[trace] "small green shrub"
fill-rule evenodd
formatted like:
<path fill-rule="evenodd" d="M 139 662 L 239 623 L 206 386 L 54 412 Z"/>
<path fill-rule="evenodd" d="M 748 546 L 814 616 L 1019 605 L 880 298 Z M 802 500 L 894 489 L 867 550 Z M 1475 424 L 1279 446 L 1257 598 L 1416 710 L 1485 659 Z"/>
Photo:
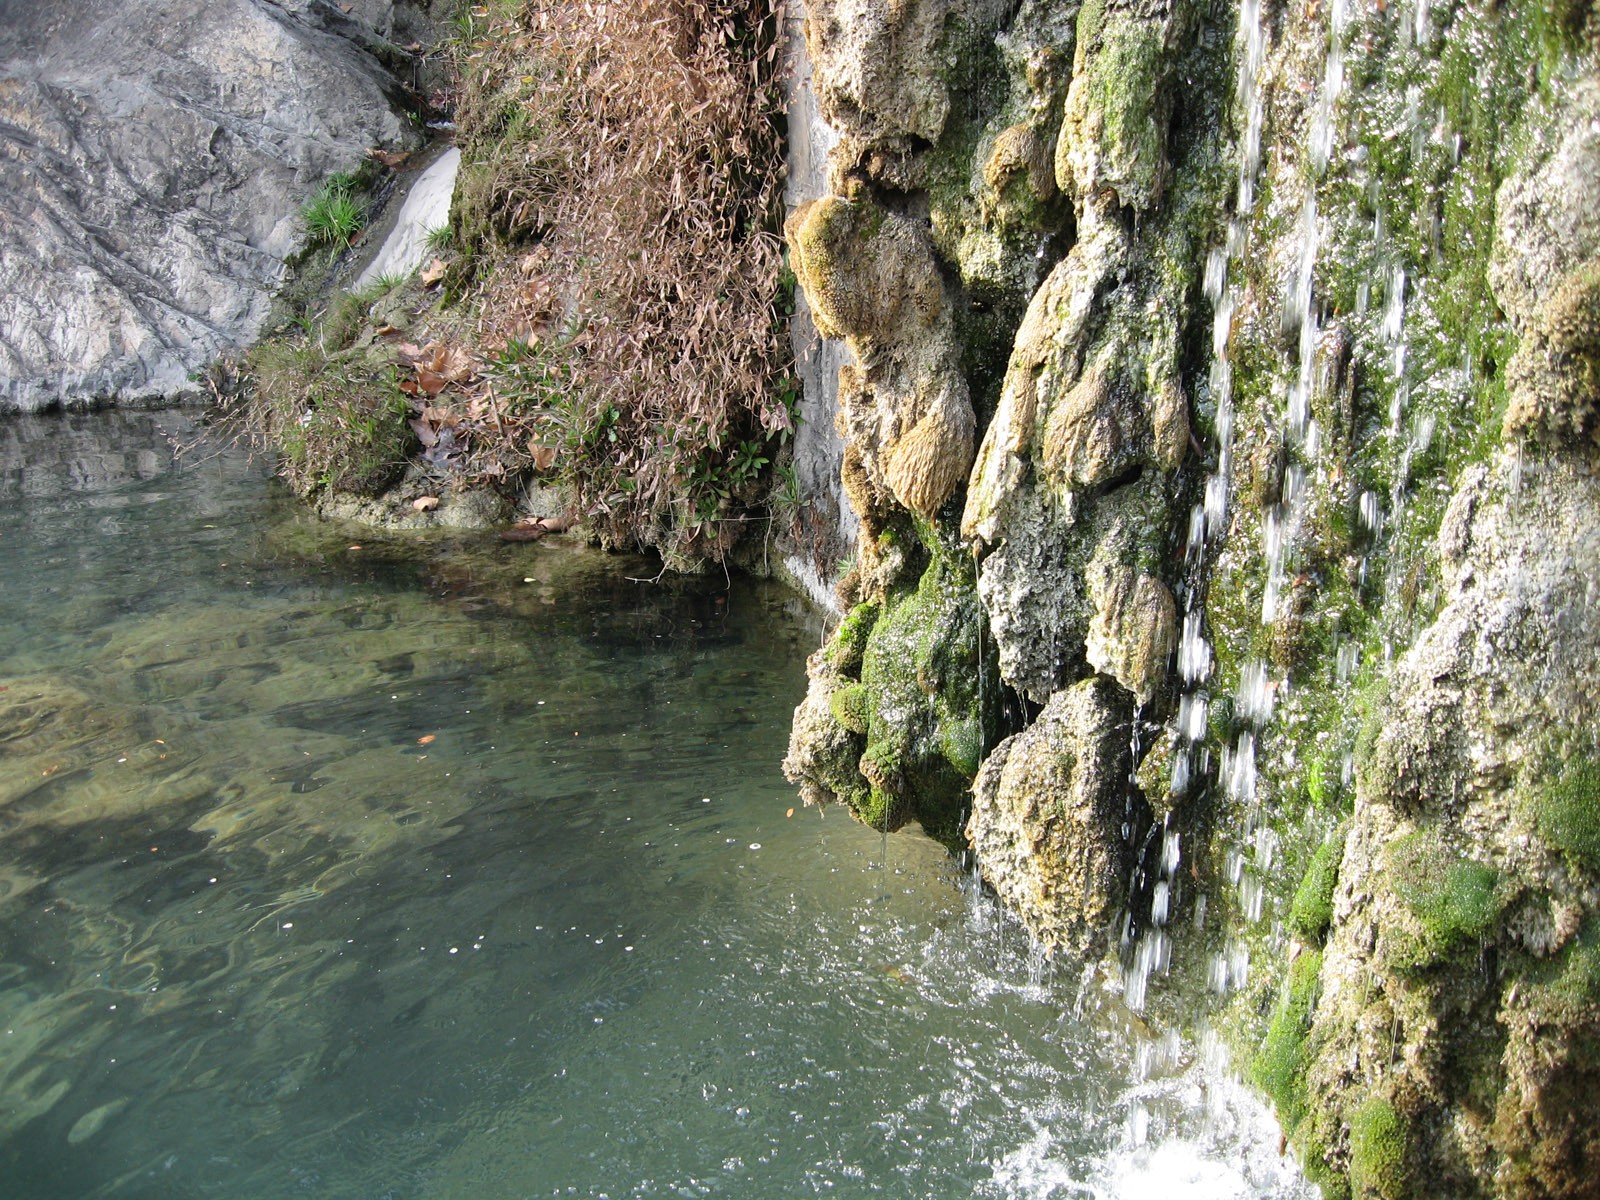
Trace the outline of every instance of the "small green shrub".
<path fill-rule="evenodd" d="M 354 185 L 350 175 L 331 176 L 301 208 L 301 223 L 310 246 L 326 246 L 339 250 L 349 246 L 364 226 L 364 213 L 352 194 Z"/>
<path fill-rule="evenodd" d="M 1600 763 L 1584 755 L 1568 761 L 1554 780 L 1542 787 L 1535 795 L 1533 801 L 1535 819 L 1539 833 L 1577 869 L 1600 872 Z"/>
<path fill-rule="evenodd" d="M 1320 943 L 1331 924 L 1333 894 L 1337 884 L 1344 845 L 1343 831 L 1317 848 L 1293 898 L 1290 914 L 1290 925 L 1296 934 L 1307 941 Z"/>
<path fill-rule="evenodd" d="M 1387 1200 L 1399 1200 L 1407 1194 L 1405 1165 L 1406 1147 L 1406 1130 L 1404 1122 L 1391 1103 L 1382 1097 L 1373 1097 L 1365 1102 L 1351 1118 L 1350 1153 L 1350 1179 L 1357 1193 L 1373 1192 Z"/>

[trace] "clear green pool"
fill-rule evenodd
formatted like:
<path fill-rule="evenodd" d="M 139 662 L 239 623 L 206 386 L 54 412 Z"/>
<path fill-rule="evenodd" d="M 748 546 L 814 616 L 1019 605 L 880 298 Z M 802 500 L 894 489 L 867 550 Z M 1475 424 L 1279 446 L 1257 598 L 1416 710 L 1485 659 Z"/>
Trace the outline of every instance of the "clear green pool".
<path fill-rule="evenodd" d="M 1260 1110 L 1203 1072 L 1136 1070 L 1137 1032 L 1092 976 L 1066 963 L 1047 968 L 926 838 L 872 833 L 838 813 L 801 809 L 777 768 L 820 624 L 780 588 L 733 579 L 639 583 L 649 565 L 562 545 L 506 546 L 477 535 L 400 539 L 313 523 L 236 453 L 188 453 L 175 468 L 165 436 L 184 424 L 171 415 L 37 419 L 0 424 L 0 494 L 7 508 L 0 584 L 0 1195 L 36 1200 L 70 1197 L 993 1197 L 1302 1195 Z"/>

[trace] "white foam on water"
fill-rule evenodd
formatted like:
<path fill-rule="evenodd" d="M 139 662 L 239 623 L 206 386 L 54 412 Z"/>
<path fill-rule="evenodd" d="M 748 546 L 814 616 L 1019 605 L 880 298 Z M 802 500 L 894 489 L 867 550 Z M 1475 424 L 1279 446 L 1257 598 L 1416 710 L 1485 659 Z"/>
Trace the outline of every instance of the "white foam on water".
<path fill-rule="evenodd" d="M 1281 1152 L 1280 1130 L 1268 1108 L 1203 1054 L 1195 1054 L 1188 1067 L 1128 1089 L 1118 1100 L 1127 1109 L 1122 1142 L 1089 1164 L 1073 1161 L 1049 1125 L 1040 1125 L 1020 1145 L 994 1163 L 992 1178 L 978 1194 L 1012 1200 L 1064 1200 L 1081 1197 L 1115 1200 L 1316 1200 L 1318 1190 L 1306 1181 L 1293 1157 Z"/>

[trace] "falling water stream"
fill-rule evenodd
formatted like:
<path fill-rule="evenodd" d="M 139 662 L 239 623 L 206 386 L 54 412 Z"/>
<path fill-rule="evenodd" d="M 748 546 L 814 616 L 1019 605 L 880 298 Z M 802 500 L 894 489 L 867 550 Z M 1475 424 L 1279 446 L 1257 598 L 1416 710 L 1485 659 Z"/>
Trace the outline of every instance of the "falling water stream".
<path fill-rule="evenodd" d="M 9 511 L 0 598 L 0 1170 L 6 1197 L 799 1197 L 1285 1197 L 1305 1195 L 1263 1110 L 1174 1037 L 1156 1060 L 1092 964 L 1045 963 L 935 845 L 914 832 L 883 837 L 838 813 L 801 809 L 777 769 L 818 626 L 783 589 L 734 578 L 641 583 L 648 565 L 553 543 L 509 547 L 475 535 L 398 538 L 316 524 L 235 453 L 190 453 L 174 466 L 167 438 L 183 421 L 170 415 L 19 420 L 0 427 L 0 481 Z"/>

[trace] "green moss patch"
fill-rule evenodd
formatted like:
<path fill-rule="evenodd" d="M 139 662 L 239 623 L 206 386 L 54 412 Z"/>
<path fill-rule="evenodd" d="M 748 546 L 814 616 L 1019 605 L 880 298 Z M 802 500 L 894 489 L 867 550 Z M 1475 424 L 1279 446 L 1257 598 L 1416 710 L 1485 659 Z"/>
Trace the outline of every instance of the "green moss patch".
<path fill-rule="evenodd" d="M 1291 964 L 1287 981 L 1265 1039 L 1252 1064 L 1251 1075 L 1254 1082 L 1272 1100 L 1282 1126 L 1291 1135 L 1304 1118 L 1308 1108 L 1305 1078 L 1307 1062 L 1306 1043 L 1317 996 L 1323 956 L 1319 950 L 1300 954 Z"/>
<path fill-rule="evenodd" d="M 863 734 L 867 733 L 868 717 L 867 694 L 865 688 L 857 684 L 838 689 L 829 695 L 829 707 L 834 719 L 846 729 L 854 733 Z"/>
<path fill-rule="evenodd" d="M 1407 1194 L 1405 1165 L 1407 1138 L 1405 1122 L 1389 1101 L 1380 1097 L 1373 1097 L 1364 1103 L 1351 1118 L 1350 1155 L 1350 1180 L 1357 1194 L 1375 1194 L 1387 1200 L 1398 1200 Z"/>
<path fill-rule="evenodd" d="M 1537 789 L 1532 798 L 1533 815 L 1540 835 L 1564 856 L 1575 870 L 1600 871 L 1600 763 L 1584 755 L 1566 762 L 1556 777 Z"/>
<path fill-rule="evenodd" d="M 295 491 L 304 497 L 322 491 L 374 496 L 399 477 L 417 440 L 408 422 L 412 407 L 399 389 L 392 368 L 379 368 L 356 351 L 326 357 L 315 344 L 264 343 L 249 359 L 256 390 L 256 407 L 268 439 L 280 449 L 280 473 Z"/>
<path fill-rule="evenodd" d="M 1317 848 L 1294 896 L 1290 913 L 1290 925 L 1296 934 L 1307 941 L 1320 943 L 1332 922 L 1332 901 L 1343 853 L 1344 840 L 1342 832 Z"/>
<path fill-rule="evenodd" d="M 881 610 L 877 604 L 865 603 L 854 607 L 838 628 L 826 652 L 828 663 L 839 673 L 850 676 L 859 676 L 867 642 L 877 622 Z"/>
<path fill-rule="evenodd" d="M 1385 856 L 1392 875 L 1392 888 L 1418 923 L 1417 933 L 1409 940 L 1397 932 L 1397 967 L 1421 968 L 1451 957 L 1466 948 L 1478 946 L 1490 933 L 1503 907 L 1497 888 L 1499 873 L 1495 867 L 1458 855 L 1427 830 L 1402 837 L 1390 847 Z"/>
<path fill-rule="evenodd" d="M 867 749 L 861 771 L 881 799 L 859 815 L 877 825 L 875 816 L 893 823 L 915 818 L 931 835 L 953 844 L 960 836 L 960 818 L 968 803 L 968 789 L 985 745 L 996 739 L 1000 713 L 997 670 L 980 671 L 984 625 L 969 559 L 936 552 L 916 587 L 891 596 L 869 626 L 864 613 L 855 630 L 868 629 L 859 667 L 866 712 Z M 835 644 L 847 640 L 843 627 Z M 928 541 L 940 545 L 930 531 Z"/>

